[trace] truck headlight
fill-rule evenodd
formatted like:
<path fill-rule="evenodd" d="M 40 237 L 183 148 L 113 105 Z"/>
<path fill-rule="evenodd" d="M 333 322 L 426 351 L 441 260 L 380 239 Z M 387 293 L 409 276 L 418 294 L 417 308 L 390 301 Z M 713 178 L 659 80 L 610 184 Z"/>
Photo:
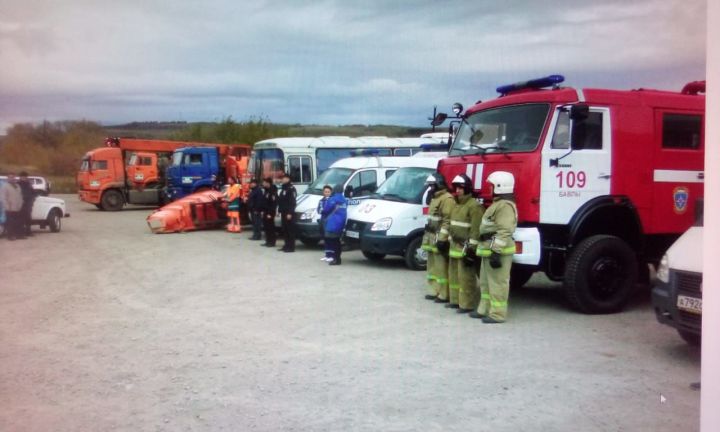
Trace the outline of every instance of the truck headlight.
<path fill-rule="evenodd" d="M 383 218 L 377 221 L 371 226 L 370 231 L 386 231 L 391 227 L 392 223 L 392 218 L 386 217 L 388 218 Z"/>
<path fill-rule="evenodd" d="M 656 275 L 657 279 L 664 283 L 669 283 L 669 259 L 666 253 L 662 258 L 658 267 Z"/>
<path fill-rule="evenodd" d="M 314 209 L 311 209 L 307 210 L 301 214 L 299 219 L 302 220 L 312 220 L 312 219 L 314 215 L 315 211 Z"/>

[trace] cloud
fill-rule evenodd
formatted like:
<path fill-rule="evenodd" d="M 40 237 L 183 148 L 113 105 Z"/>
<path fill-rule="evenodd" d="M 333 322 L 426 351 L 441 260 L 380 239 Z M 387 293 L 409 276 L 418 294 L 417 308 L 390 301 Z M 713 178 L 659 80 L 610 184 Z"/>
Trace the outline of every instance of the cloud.
<path fill-rule="evenodd" d="M 467 104 L 494 96 L 495 86 L 550 73 L 565 73 L 570 85 L 623 88 L 642 87 L 677 88 L 687 81 L 705 78 L 705 1 L 655 0 L 586 2 L 568 1 L 389 2 L 377 0 L 362 2 L 327 1 L 313 2 L 269 0 L 249 3 L 226 0 L 199 2 L 76 0 L 56 2 L 50 0 L 0 1 L 0 121 L 85 118 L 108 122 L 139 120 L 211 120 L 229 115 L 239 118 L 262 114 L 274 121 L 314 123 L 379 123 L 424 124 L 433 104 L 445 106 L 457 100 Z"/>

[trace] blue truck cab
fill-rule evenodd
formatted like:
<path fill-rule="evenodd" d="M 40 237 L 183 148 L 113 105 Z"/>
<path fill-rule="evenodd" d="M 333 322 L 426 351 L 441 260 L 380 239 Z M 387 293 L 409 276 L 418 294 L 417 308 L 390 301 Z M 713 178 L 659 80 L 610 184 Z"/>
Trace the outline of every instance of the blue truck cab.
<path fill-rule="evenodd" d="M 220 181 L 219 177 L 221 173 L 221 163 L 218 148 L 214 147 L 185 147 L 177 149 L 173 154 L 171 165 L 167 168 L 166 179 L 165 198 L 169 201 L 174 201 L 201 190 L 216 188 Z"/>

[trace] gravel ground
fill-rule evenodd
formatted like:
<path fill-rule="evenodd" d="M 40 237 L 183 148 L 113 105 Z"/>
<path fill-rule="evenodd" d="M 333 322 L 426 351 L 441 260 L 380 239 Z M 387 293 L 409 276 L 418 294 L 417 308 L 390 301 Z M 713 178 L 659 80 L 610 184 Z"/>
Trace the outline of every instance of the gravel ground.
<path fill-rule="evenodd" d="M 219 231 L 153 236 L 144 222 L 149 210 L 135 207 L 118 213 L 105 213 L 65 195 L 72 215 L 58 235 L 38 230 L 30 240 L 0 243 L 0 431 L 267 431 L 284 430 L 451 431 L 694 431 L 699 425 L 699 393 L 689 387 L 700 375 L 700 351 L 686 346 L 672 329 L 656 323 L 646 292 L 624 313 L 608 316 L 584 316 L 568 310 L 553 285 L 536 274 L 527 287 L 512 294 L 509 322 L 503 325 L 484 325 L 424 300 L 424 273 L 406 270 L 398 258 L 372 265 L 357 252 L 347 252 L 340 267 L 330 267 L 319 261 L 321 251 L 300 246 L 296 254 L 282 254 L 247 240 L 247 234 L 233 235 Z"/>

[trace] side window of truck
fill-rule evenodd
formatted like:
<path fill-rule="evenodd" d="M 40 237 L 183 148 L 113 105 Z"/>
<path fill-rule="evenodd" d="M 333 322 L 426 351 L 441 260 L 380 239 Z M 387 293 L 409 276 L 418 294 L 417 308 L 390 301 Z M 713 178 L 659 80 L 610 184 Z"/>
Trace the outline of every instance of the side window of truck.
<path fill-rule="evenodd" d="M 92 167 L 91 165 L 92 170 L 107 170 L 108 168 L 108 162 L 105 160 L 95 160 L 93 161 L 92 162 Z"/>
<path fill-rule="evenodd" d="M 587 119 L 580 123 L 576 123 L 574 127 L 582 128 L 577 136 L 578 140 L 582 141 L 582 150 L 601 150 L 603 147 L 603 114 L 600 112 L 590 112 Z M 570 149 L 570 124 L 569 113 L 566 111 L 561 111 L 558 118 L 552 140 L 551 148 L 556 149 Z"/>
<path fill-rule="evenodd" d="M 701 145 L 702 119 L 700 115 L 677 114 L 671 113 L 663 113 L 662 146 L 667 149 L 678 149 L 695 150 L 700 149 Z"/>
<path fill-rule="evenodd" d="M 311 159 L 307 156 L 292 156 L 288 158 L 289 174 L 293 183 L 310 183 L 312 179 L 311 164 Z"/>
<path fill-rule="evenodd" d="M 184 165 L 202 165 L 203 161 L 202 154 L 186 154 L 185 157 L 184 161 Z"/>

